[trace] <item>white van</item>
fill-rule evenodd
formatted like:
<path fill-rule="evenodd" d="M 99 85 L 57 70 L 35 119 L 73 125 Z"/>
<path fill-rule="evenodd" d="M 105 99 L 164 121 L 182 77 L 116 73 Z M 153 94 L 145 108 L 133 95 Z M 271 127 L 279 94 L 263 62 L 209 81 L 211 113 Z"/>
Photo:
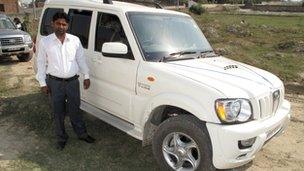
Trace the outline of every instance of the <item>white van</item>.
<path fill-rule="evenodd" d="M 82 109 L 142 141 L 144 146 L 152 144 L 154 155 L 162 170 L 208 170 L 232 168 L 243 165 L 252 160 L 257 152 L 272 138 L 280 134 L 286 127 L 290 118 L 290 103 L 284 99 L 284 85 L 278 77 L 266 71 L 215 54 L 212 48 L 195 22 L 189 15 L 173 11 L 108 0 L 104 3 L 100 0 L 49 0 L 45 4 L 42 14 L 37 39 L 37 43 L 44 36 L 53 32 L 50 26 L 53 15 L 59 11 L 65 11 L 70 17 L 69 32 L 79 37 L 83 45 L 90 71 L 91 87 L 87 90 L 81 90 Z"/>

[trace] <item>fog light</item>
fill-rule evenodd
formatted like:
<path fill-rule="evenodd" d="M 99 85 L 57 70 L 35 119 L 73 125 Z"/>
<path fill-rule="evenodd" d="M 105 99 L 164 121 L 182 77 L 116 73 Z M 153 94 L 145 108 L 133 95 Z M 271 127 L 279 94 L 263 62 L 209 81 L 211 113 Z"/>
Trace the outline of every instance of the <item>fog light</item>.
<path fill-rule="evenodd" d="M 252 147 L 252 146 L 254 143 L 256 139 L 256 137 L 248 139 L 245 140 L 242 140 L 238 141 L 238 145 L 239 149 L 244 149 Z"/>
<path fill-rule="evenodd" d="M 247 153 L 239 155 L 239 156 L 235 159 L 240 160 L 246 157 Z"/>

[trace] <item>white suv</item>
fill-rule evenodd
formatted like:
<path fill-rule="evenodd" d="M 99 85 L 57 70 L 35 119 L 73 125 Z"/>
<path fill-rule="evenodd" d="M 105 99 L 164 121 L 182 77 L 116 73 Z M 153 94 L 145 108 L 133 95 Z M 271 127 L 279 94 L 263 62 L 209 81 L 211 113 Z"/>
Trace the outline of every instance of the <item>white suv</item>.
<path fill-rule="evenodd" d="M 95 0 L 50 0 L 46 2 L 42 13 L 37 41 L 52 32 L 50 25 L 52 17 L 57 11 L 66 11 L 70 17 L 69 32 L 79 37 L 83 45 L 90 70 L 91 85 L 90 89 L 81 91 L 81 108 L 86 111 L 142 141 L 144 145 L 152 144 L 154 154 L 161 168 L 167 170 L 207 170 L 231 168 L 243 165 L 252 160 L 257 152 L 273 137 L 280 134 L 286 127 L 290 117 L 290 103 L 284 99 L 284 87 L 282 81 L 271 73 L 215 54 L 213 50 L 197 25 L 189 15 L 183 13 L 161 9 L 147 7 L 129 3 Z"/>

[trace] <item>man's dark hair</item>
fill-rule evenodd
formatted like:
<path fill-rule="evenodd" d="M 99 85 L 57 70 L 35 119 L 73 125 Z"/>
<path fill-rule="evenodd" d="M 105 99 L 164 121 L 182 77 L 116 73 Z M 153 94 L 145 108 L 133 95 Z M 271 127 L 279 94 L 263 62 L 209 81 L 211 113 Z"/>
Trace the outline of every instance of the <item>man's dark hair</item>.
<path fill-rule="evenodd" d="M 58 12 L 53 16 L 53 20 L 52 21 L 54 22 L 59 19 L 65 19 L 67 23 L 69 23 L 69 19 L 67 14 L 64 12 Z"/>
<path fill-rule="evenodd" d="M 21 23 L 20 19 L 16 17 L 16 18 L 13 19 L 13 21 L 17 24 Z"/>

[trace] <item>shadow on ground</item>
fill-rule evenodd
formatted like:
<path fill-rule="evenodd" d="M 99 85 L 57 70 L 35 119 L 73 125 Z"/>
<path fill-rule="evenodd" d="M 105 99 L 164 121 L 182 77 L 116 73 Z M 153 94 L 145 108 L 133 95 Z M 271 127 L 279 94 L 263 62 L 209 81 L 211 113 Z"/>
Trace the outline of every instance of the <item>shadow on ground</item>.
<path fill-rule="evenodd" d="M 2 56 L 4 57 L 0 57 L 0 66 L 17 65 L 15 64 L 18 64 L 20 61 L 16 58 L 14 58 L 10 56 Z"/>

